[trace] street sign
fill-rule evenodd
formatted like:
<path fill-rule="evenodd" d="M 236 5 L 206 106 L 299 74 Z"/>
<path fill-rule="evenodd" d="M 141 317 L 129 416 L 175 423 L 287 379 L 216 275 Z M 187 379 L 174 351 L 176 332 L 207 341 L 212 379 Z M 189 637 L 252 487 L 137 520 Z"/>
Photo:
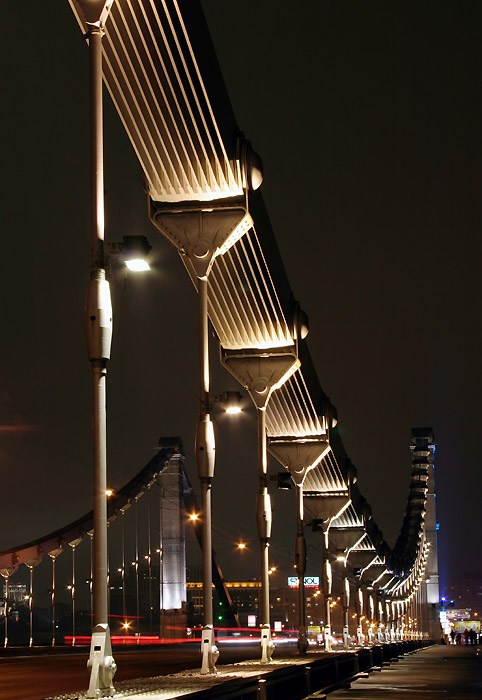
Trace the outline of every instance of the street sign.
<path fill-rule="evenodd" d="M 319 582 L 319 576 L 304 576 L 304 588 L 319 588 L 320 583 Z M 291 588 L 299 588 L 299 578 L 295 576 L 289 576 L 288 579 L 288 586 Z"/>

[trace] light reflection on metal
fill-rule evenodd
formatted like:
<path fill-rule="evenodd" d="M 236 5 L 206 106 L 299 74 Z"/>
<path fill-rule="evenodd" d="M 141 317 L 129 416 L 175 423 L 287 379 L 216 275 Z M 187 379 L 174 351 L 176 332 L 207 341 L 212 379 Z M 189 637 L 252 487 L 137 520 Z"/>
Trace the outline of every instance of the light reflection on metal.
<path fill-rule="evenodd" d="M 214 257 L 225 254 L 239 239 L 253 227 L 253 220 L 248 212 L 245 216 L 220 247 L 217 248 L 214 254 Z"/>

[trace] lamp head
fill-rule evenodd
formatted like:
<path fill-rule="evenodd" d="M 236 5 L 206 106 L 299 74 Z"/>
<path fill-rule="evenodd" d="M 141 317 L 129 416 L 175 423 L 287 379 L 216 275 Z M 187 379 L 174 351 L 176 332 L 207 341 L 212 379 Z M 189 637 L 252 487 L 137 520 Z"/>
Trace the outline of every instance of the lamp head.
<path fill-rule="evenodd" d="M 221 395 L 212 397 L 211 402 L 214 404 L 219 404 L 228 414 L 232 415 L 241 413 L 242 409 L 241 407 L 242 395 L 239 391 L 224 391 Z"/>
<path fill-rule="evenodd" d="M 128 235 L 123 236 L 121 248 L 123 258 L 129 270 L 138 272 L 139 271 L 145 271 L 151 269 L 146 259 L 152 247 L 145 236 L 135 235 Z"/>

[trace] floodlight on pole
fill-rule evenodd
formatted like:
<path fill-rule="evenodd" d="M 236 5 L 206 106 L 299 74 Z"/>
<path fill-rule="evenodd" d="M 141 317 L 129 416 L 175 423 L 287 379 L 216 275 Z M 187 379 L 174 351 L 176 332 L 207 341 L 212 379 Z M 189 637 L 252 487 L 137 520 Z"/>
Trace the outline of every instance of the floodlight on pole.
<path fill-rule="evenodd" d="M 132 272 L 138 272 L 149 271 L 150 267 L 147 261 L 139 259 L 132 260 L 126 260 L 125 263 L 127 268 Z"/>
<path fill-rule="evenodd" d="M 241 402 L 242 400 L 242 394 L 238 391 L 228 390 L 217 396 L 213 396 L 211 399 L 211 404 L 218 404 L 228 415 L 235 415 L 242 412 Z"/>
<path fill-rule="evenodd" d="M 121 242 L 111 242 L 107 243 L 109 253 L 109 257 L 114 256 L 122 260 L 130 271 L 137 272 L 141 272 L 150 270 L 150 266 L 148 262 L 147 258 L 152 247 L 149 242 L 146 236 L 140 235 L 124 235 Z"/>

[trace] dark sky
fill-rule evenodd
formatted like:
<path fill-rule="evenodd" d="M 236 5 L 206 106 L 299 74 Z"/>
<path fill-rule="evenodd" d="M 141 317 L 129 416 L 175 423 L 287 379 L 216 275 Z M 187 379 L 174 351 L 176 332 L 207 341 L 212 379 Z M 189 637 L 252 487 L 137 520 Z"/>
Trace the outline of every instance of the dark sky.
<path fill-rule="evenodd" d="M 388 541 L 393 543 L 400 527 L 410 479 L 410 428 L 432 425 L 436 439 L 436 480 L 441 574 L 478 568 L 480 511 L 479 439 L 481 375 L 480 281 L 482 68 L 482 7 L 478 1 L 291 2 L 203 0 L 238 123 L 265 161 L 264 197 L 293 289 L 310 318 L 309 346 L 322 386 L 338 409 L 343 440 L 359 474 L 359 485 Z M 0 427 L 2 490 L 0 550 L 54 530 L 88 510 L 91 502 L 90 375 L 83 333 L 83 301 L 89 270 L 88 54 L 67 0 L 2 2 L 2 116 L 2 199 Z M 108 383 L 109 476 L 116 489 L 150 460 L 159 435 L 182 435 L 192 482 L 197 482 L 192 445 L 197 412 L 196 301 L 194 290 L 176 253 L 149 224 L 136 159 L 111 104 L 106 103 L 106 238 L 113 242 L 130 233 L 148 234 L 153 244 L 153 273 L 142 278 L 128 277 L 113 263 L 110 275 L 114 305 L 114 336 Z M 231 559 L 231 534 L 255 537 L 254 508 L 257 481 L 255 421 L 246 414 L 235 424 L 217 418 L 218 457 L 214 490 L 214 518 L 227 537 L 214 539 L 227 578 L 239 574 Z M 290 555 L 294 522 L 293 495 L 275 494 L 274 553 Z M 214 366 L 213 393 L 237 387 L 224 371 Z"/>

